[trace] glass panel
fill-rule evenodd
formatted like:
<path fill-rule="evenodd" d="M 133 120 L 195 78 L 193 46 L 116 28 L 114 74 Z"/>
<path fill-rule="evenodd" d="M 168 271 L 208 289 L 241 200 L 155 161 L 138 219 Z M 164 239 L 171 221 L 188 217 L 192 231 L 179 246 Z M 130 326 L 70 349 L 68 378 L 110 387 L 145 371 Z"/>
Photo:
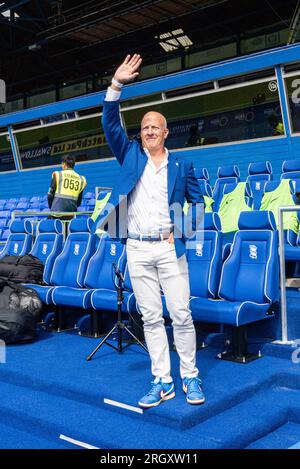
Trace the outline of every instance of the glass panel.
<path fill-rule="evenodd" d="M 45 104 L 51 103 L 56 101 L 56 92 L 55 90 L 52 90 L 38 94 L 32 95 L 33 96 L 28 96 L 27 101 L 27 107 L 29 108 Z"/>
<path fill-rule="evenodd" d="M 84 119 L 40 128 L 16 133 L 16 137 L 22 162 L 23 168 L 30 168 L 44 166 L 56 165 L 60 163 L 62 155 L 69 153 L 75 156 L 77 161 L 84 161 L 101 159 L 113 156 L 105 142 L 100 117 L 94 118 Z"/>
<path fill-rule="evenodd" d="M 11 170 L 15 170 L 15 166 L 13 156 L 9 139 L 8 134 L 6 135 L 1 135 L 0 138 L 0 172 L 3 172 Z"/>
<path fill-rule="evenodd" d="M 8 113 L 13 112 L 24 109 L 24 103 L 23 99 L 18 99 L 13 101 L 9 101 L 5 104 L 4 105 L 4 113 Z"/>
<path fill-rule="evenodd" d="M 289 32 L 288 29 L 281 29 L 283 30 L 276 31 L 266 34 L 264 34 L 241 40 L 241 50 L 242 54 L 246 54 L 264 49 L 273 48 L 278 46 L 282 44 L 286 44 L 287 42 Z"/>
<path fill-rule="evenodd" d="M 186 55 L 186 67 L 193 67 L 222 60 L 228 58 L 233 57 L 237 55 L 237 46 L 235 42 L 234 43 L 226 44 L 222 45 L 222 47 L 218 47 L 212 48 L 207 50 Z"/>
<path fill-rule="evenodd" d="M 59 88 L 59 96 L 61 100 L 64 99 L 70 98 L 76 96 L 86 94 L 87 90 L 87 86 L 85 81 L 83 82 L 72 85 Z"/>
<path fill-rule="evenodd" d="M 292 77 L 287 77 L 285 80 L 286 89 L 288 98 L 290 113 L 292 132 L 300 132 L 300 74 Z"/>
<path fill-rule="evenodd" d="M 149 95 L 138 98 L 134 98 L 124 101 L 121 102 L 121 108 L 125 108 L 139 105 L 149 103 L 155 101 L 159 101 L 162 99 L 162 95 L 161 93 L 157 93 L 155 94 Z"/>
<path fill-rule="evenodd" d="M 276 80 L 215 92 L 205 95 L 173 101 L 165 101 L 157 105 L 151 105 L 132 110 L 124 111 L 123 115 L 129 136 L 139 140 L 140 122 L 144 114 L 150 110 L 161 112 L 167 119 L 170 132 L 167 141 L 168 148 L 176 148 L 238 141 L 279 135 L 276 131 L 276 126 L 282 127 L 281 111 Z"/>
<path fill-rule="evenodd" d="M 182 66 L 181 65 L 181 59 L 180 57 L 172 59 L 152 65 L 142 66 L 139 76 L 140 79 L 144 80 L 152 77 L 159 76 L 164 74 L 171 73 L 176 71 L 181 70 Z"/>

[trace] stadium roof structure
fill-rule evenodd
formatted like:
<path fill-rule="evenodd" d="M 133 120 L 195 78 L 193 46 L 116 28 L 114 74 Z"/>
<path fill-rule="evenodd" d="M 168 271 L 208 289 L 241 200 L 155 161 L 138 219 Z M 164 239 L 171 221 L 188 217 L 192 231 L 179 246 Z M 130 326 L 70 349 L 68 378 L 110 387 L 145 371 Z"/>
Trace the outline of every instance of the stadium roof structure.
<path fill-rule="evenodd" d="M 96 0 L 11 0 L 0 3 L 0 77 L 6 81 L 8 94 L 27 93 L 34 89 L 41 89 L 60 84 L 80 80 L 86 77 L 109 74 L 127 53 L 140 52 L 143 56 L 145 65 L 159 62 L 170 58 L 181 57 L 188 52 L 195 52 L 222 45 L 233 40 L 239 41 L 255 30 L 270 33 L 289 27 L 300 2 L 296 0 L 254 0 L 247 2 L 235 0 Z"/>

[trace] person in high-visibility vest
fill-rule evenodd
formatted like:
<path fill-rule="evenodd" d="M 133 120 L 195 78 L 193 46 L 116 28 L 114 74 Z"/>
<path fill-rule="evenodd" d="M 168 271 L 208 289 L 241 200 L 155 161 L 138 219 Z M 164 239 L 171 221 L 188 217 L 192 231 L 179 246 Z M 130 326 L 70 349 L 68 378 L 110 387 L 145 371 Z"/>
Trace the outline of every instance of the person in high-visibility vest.
<path fill-rule="evenodd" d="M 78 206 L 80 206 L 82 199 L 83 191 L 86 185 L 86 180 L 84 176 L 82 176 L 75 172 L 74 168 L 75 164 L 75 157 L 70 155 L 65 155 L 62 159 L 62 171 L 53 171 L 51 182 L 48 192 L 48 204 L 51 212 L 76 212 Z"/>
<path fill-rule="evenodd" d="M 283 123 L 279 121 L 278 116 L 273 114 L 269 116 L 268 121 L 273 130 L 273 136 L 284 135 L 285 133 L 285 131 Z"/>

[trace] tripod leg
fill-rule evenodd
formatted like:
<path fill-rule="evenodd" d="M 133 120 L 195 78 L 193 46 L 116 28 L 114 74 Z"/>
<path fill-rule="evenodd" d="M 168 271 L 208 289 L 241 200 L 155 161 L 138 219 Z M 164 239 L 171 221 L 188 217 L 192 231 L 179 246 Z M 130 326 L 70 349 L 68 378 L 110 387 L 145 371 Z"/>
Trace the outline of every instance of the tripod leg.
<path fill-rule="evenodd" d="M 122 330 L 118 322 L 117 325 L 117 333 L 118 343 L 117 348 L 118 352 L 122 352 L 123 347 L 122 344 Z"/>
<path fill-rule="evenodd" d="M 103 339 L 98 345 L 85 360 L 90 361 L 93 356 L 100 348 L 113 333 L 117 327 L 116 324 L 111 330 Z"/>
<path fill-rule="evenodd" d="M 124 327 L 124 328 L 131 336 L 135 341 L 137 341 L 140 346 L 148 353 L 148 350 L 140 340 L 125 326 Z"/>

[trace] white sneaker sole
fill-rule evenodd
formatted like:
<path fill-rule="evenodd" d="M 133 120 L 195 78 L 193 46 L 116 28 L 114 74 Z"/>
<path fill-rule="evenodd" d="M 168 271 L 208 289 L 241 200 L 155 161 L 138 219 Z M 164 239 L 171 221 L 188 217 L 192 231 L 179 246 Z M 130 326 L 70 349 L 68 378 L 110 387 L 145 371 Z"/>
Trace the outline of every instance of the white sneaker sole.
<path fill-rule="evenodd" d="M 142 403 L 143 402 L 138 402 L 138 405 L 143 408 L 149 408 L 153 407 L 158 406 L 161 402 L 169 400 L 175 397 L 175 392 L 172 393 L 165 396 L 160 400 L 154 403 L 150 404 Z"/>
<path fill-rule="evenodd" d="M 205 402 L 205 398 L 200 399 L 196 400 L 191 400 L 186 397 L 186 401 L 190 404 L 195 405 L 203 404 Z M 184 384 L 183 386 L 183 390 L 186 394 L 187 392 L 187 388 Z"/>

